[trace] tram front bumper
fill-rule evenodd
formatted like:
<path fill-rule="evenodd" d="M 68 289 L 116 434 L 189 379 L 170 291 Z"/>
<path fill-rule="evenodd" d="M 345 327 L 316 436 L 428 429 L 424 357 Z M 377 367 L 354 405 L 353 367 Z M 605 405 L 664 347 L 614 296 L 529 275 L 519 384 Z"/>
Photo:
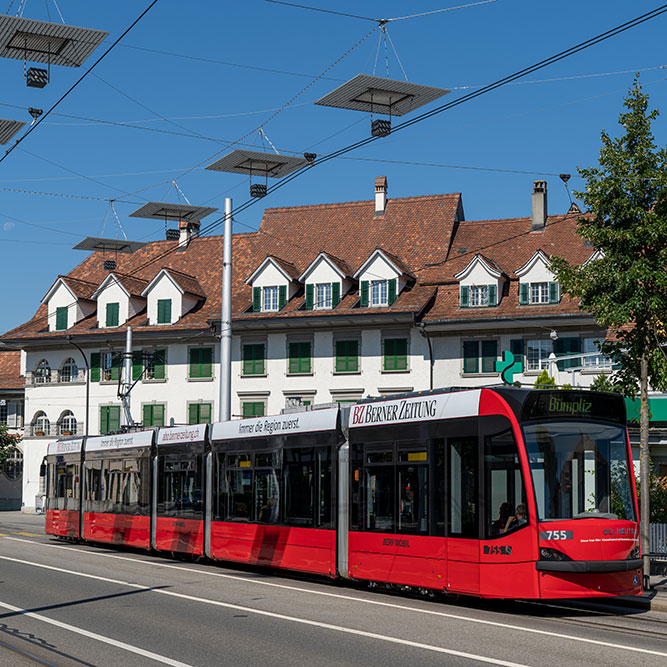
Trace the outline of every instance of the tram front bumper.
<path fill-rule="evenodd" d="M 641 569 L 643 565 L 642 559 L 630 559 L 626 560 L 598 561 L 536 561 L 536 567 L 537 571 L 550 572 L 573 573 L 603 573 L 624 572 Z"/>

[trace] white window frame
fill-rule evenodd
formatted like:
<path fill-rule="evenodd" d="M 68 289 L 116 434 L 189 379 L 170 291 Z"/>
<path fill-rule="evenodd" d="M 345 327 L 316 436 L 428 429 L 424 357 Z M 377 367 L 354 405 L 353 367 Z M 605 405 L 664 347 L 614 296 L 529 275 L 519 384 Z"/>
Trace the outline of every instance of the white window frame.
<path fill-rule="evenodd" d="M 600 353 L 597 356 L 583 357 L 583 370 L 611 370 L 611 358 L 608 356 Z M 583 339 L 583 353 L 598 352 L 598 348 L 595 344 L 595 340 L 600 340 L 600 338 L 590 337 Z"/>
<path fill-rule="evenodd" d="M 52 382 L 52 372 L 49 364 L 46 359 L 41 359 L 37 366 L 33 375 L 34 383 L 37 384 L 46 384 Z"/>
<path fill-rule="evenodd" d="M 549 339 L 533 339 L 526 341 L 526 371 L 539 373 L 543 370 L 549 370 L 549 356 L 553 351 L 553 341 Z M 531 347 L 539 349 L 539 354 L 537 360 L 531 360 L 530 349 Z"/>
<path fill-rule="evenodd" d="M 77 435 L 77 427 L 78 423 L 76 418 L 72 411 L 68 409 L 61 417 L 58 426 L 58 435 L 64 435 L 67 430 L 73 435 Z"/>
<path fill-rule="evenodd" d="M 262 288 L 262 310 L 266 312 L 277 312 L 279 309 L 279 286 L 267 286 Z"/>
<path fill-rule="evenodd" d="M 542 304 L 549 303 L 549 284 L 548 280 L 543 282 L 533 282 L 529 283 L 530 287 L 529 298 L 529 304 Z"/>
<path fill-rule="evenodd" d="M 60 370 L 58 378 L 59 382 L 74 382 L 78 380 L 78 366 L 75 361 L 72 357 L 68 357 L 63 363 Z"/>
<path fill-rule="evenodd" d="M 332 283 L 318 283 L 315 287 L 315 300 L 314 309 L 332 309 L 333 299 Z"/>
<path fill-rule="evenodd" d="M 470 285 L 470 300 L 469 302 L 471 307 L 485 307 L 489 305 L 489 292 L 488 285 Z"/>
<path fill-rule="evenodd" d="M 370 288 L 371 293 L 370 296 L 370 305 L 373 307 L 379 307 L 388 306 L 388 279 L 376 280 L 371 281 Z"/>

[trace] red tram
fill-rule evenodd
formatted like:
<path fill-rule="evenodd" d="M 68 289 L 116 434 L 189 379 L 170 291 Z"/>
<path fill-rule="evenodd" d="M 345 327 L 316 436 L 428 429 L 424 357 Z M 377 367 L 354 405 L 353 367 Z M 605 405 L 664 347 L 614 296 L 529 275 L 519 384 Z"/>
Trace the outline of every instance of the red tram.
<path fill-rule="evenodd" d="M 86 439 L 82 452 L 71 440 L 51 444 L 48 455 L 47 532 L 54 535 L 175 552 L 343 578 L 486 597 L 536 599 L 640 594 L 642 581 L 636 497 L 623 400 L 615 395 L 585 391 L 525 390 L 504 387 L 467 390 L 444 390 L 361 401 L 349 407 L 324 407 L 275 416 Z M 83 517 L 83 531 L 77 532 L 77 507 Z M 77 469 L 83 458 L 84 481 L 80 484 Z"/>

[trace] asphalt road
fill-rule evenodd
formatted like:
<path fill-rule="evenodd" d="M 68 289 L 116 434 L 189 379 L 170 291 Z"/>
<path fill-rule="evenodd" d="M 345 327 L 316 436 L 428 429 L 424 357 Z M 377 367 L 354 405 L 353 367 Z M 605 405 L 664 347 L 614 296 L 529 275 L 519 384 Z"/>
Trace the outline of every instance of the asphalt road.
<path fill-rule="evenodd" d="M 182 562 L 131 551 L 118 551 L 94 546 L 61 542 L 44 535 L 42 517 L 0 512 L 0 667 L 23 667 L 38 665 L 140 667 L 151 665 L 196 666 L 302 665 L 312 667 L 339 665 L 532 665 L 543 667 L 622 665 L 626 667 L 667 664 L 667 613 L 597 607 L 581 609 L 566 603 L 554 604 L 413 598 L 324 582 L 227 567 L 216 564 Z"/>

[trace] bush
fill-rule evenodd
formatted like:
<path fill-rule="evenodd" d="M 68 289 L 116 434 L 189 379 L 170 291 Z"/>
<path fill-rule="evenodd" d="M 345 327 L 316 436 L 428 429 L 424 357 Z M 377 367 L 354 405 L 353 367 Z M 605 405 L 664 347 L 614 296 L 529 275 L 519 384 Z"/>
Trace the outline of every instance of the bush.
<path fill-rule="evenodd" d="M 553 378 L 549 374 L 545 368 L 535 381 L 534 388 L 555 387 L 555 382 Z"/>

